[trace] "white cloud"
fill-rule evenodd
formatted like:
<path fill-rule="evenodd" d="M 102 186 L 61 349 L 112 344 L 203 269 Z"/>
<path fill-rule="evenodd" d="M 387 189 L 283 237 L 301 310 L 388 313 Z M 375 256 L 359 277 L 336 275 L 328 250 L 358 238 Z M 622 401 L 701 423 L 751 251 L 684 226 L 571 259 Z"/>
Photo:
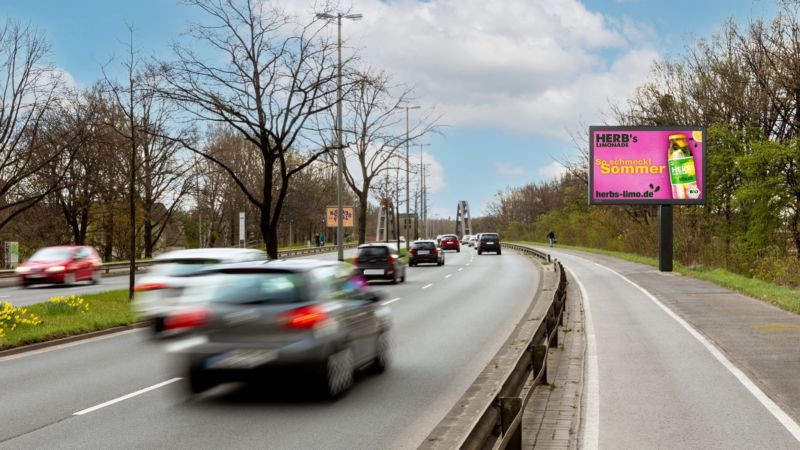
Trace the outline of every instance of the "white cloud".
<path fill-rule="evenodd" d="M 435 1 L 403 0 L 352 0 L 352 11 L 363 13 L 363 21 L 343 23 L 343 34 L 350 51 L 357 47 L 363 64 L 384 69 L 393 74 L 396 81 L 415 86 L 418 104 L 434 106 L 444 113 L 444 123 L 461 127 L 497 127 L 510 131 L 566 138 L 567 130 L 579 122 L 600 123 L 601 111 L 607 109 L 609 100 L 628 98 L 636 86 L 646 80 L 652 61 L 658 54 L 646 44 L 650 30 L 631 21 L 610 18 L 589 10 L 577 0 L 508 0 L 488 3 L 483 0 L 439 0 Z M 311 3 L 289 2 L 294 13 L 308 16 Z"/>
<path fill-rule="evenodd" d="M 495 163 L 495 171 L 498 175 L 506 177 L 516 177 L 522 175 L 525 171 L 522 167 L 514 166 L 508 164 L 502 163 Z"/>
<path fill-rule="evenodd" d="M 561 164 L 557 162 L 553 162 L 545 166 L 537 169 L 536 173 L 539 177 L 547 179 L 559 178 L 567 173 L 567 169 Z"/>

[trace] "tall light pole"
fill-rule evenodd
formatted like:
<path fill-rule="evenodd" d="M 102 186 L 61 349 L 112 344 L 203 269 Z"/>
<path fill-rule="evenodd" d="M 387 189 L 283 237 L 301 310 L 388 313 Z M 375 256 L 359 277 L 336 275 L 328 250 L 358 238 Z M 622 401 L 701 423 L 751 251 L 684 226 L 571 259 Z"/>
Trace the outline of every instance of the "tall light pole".
<path fill-rule="evenodd" d="M 337 19 L 338 75 L 337 80 L 337 125 L 336 136 L 337 158 L 337 229 L 336 237 L 338 258 L 339 262 L 344 260 L 343 225 L 343 208 L 344 186 L 343 176 L 344 158 L 342 144 L 342 58 L 341 31 L 341 26 L 342 18 L 357 20 L 362 18 L 362 14 L 349 14 L 345 15 L 341 13 L 333 14 L 324 13 L 317 14 L 317 18 L 322 18 L 330 20 Z"/>
<path fill-rule="evenodd" d="M 399 106 L 394 109 L 405 109 L 406 113 L 406 156 L 405 154 L 406 162 L 406 219 L 404 222 L 404 230 L 408 235 L 408 218 L 410 213 L 409 209 L 410 199 L 409 190 L 410 192 L 410 185 L 409 174 L 410 170 L 409 163 L 409 147 L 410 143 L 409 134 L 409 109 L 420 109 L 420 106 Z M 409 240 L 406 235 L 406 247 L 409 248 Z"/>
<path fill-rule="evenodd" d="M 420 199 L 419 203 L 420 207 L 417 213 L 418 217 L 417 222 L 420 229 L 420 234 L 424 227 L 420 224 L 424 224 L 424 210 L 425 212 L 424 195 L 425 184 L 424 181 L 425 177 L 424 154 L 423 150 L 425 146 L 430 146 L 430 143 L 418 143 L 417 146 L 419 146 L 420 150 Z"/>

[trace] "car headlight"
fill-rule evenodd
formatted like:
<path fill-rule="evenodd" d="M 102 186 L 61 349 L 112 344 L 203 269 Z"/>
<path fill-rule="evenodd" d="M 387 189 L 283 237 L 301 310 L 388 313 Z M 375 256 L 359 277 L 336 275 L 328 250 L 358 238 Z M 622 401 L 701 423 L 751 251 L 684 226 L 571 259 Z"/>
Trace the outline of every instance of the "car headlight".
<path fill-rule="evenodd" d="M 46 272 L 60 272 L 65 270 L 65 266 L 53 266 L 51 267 L 46 269 Z"/>
<path fill-rule="evenodd" d="M 17 273 L 25 273 L 30 272 L 31 269 L 28 267 L 24 266 L 20 266 L 15 269 L 16 274 Z"/>

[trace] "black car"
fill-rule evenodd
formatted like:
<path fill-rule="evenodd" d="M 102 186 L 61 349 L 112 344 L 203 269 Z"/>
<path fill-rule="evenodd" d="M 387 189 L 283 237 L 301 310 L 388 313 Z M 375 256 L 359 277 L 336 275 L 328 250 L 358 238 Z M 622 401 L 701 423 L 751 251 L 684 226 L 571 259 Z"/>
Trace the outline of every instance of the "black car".
<path fill-rule="evenodd" d="M 476 244 L 477 250 L 479 255 L 485 252 L 496 252 L 499 256 L 501 253 L 501 244 L 499 236 L 497 233 L 481 233 L 479 239 Z"/>
<path fill-rule="evenodd" d="M 357 269 L 365 279 L 390 280 L 394 285 L 399 281 L 404 282 L 406 277 L 406 264 L 399 255 L 394 245 L 387 243 L 368 243 L 359 246 L 357 255 L 353 262 Z"/>
<path fill-rule="evenodd" d="M 412 242 L 409 252 L 409 265 L 415 266 L 421 263 L 432 263 L 441 266 L 445 264 L 445 259 L 444 252 L 437 244 L 435 240 L 420 240 Z"/>
<path fill-rule="evenodd" d="M 164 330 L 181 333 L 166 346 L 167 350 L 178 355 L 186 368 L 186 375 L 191 392 L 198 393 L 223 382 L 243 380 L 264 383 L 273 375 L 288 373 L 292 376 L 311 376 L 321 393 L 328 397 L 338 397 L 352 386 L 356 369 L 369 367 L 378 373 L 387 369 L 390 348 L 388 335 L 391 325 L 391 312 L 350 265 L 342 262 L 304 260 L 274 261 L 240 263 L 217 267 L 202 274 L 213 281 L 200 288 L 204 297 L 173 311 L 164 320 Z"/>

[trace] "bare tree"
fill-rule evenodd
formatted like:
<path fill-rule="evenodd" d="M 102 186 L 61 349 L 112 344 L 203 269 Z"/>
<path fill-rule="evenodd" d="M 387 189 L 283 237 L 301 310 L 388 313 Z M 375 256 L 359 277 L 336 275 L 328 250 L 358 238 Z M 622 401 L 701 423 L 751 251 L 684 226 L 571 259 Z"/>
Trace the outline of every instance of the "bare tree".
<path fill-rule="evenodd" d="M 14 217 L 39 202 L 57 187 L 61 180 L 57 177 L 44 185 L 38 180 L 46 167 L 65 154 L 65 145 L 50 146 L 42 145 L 41 135 L 45 126 L 45 117 L 57 102 L 61 84 L 59 76 L 44 60 L 49 51 L 49 46 L 44 37 L 36 29 L 21 25 L 18 21 L 8 20 L 0 27 L 0 229 L 7 225 Z"/>
<path fill-rule="evenodd" d="M 304 25 L 295 23 L 288 15 L 264 2 L 252 0 L 187 0 L 187 4 L 194 6 L 205 14 L 208 20 L 189 29 L 189 36 L 205 48 L 219 51 L 222 55 L 199 54 L 192 49 L 178 44 L 174 46 L 175 62 L 162 64 L 167 86 L 161 93 L 178 104 L 193 119 L 212 124 L 226 124 L 257 150 L 257 163 L 261 165 L 263 176 L 257 187 L 250 186 L 235 169 L 197 146 L 184 142 L 187 147 L 223 168 L 260 213 L 259 227 L 270 256 L 277 257 L 277 230 L 292 178 L 331 149 L 314 146 L 309 137 L 315 122 L 311 119 L 335 106 L 330 100 L 336 86 L 336 46 L 321 31 L 324 24 L 316 21 Z M 303 157 L 290 160 L 289 154 Z"/>

